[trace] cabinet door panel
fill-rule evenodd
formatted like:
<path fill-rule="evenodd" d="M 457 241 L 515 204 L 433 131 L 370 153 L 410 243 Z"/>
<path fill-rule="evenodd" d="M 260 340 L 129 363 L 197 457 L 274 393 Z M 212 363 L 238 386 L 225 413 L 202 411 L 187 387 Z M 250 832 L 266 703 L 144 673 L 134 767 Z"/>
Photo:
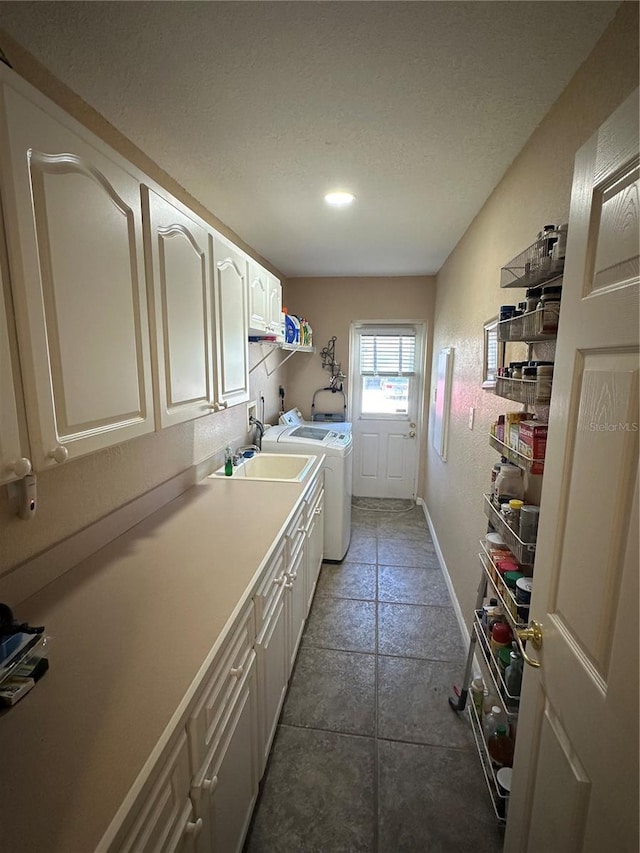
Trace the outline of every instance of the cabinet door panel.
<path fill-rule="evenodd" d="M 286 597 L 280 593 L 269 619 L 258 637 L 256 644 L 256 651 L 258 663 L 260 746 L 260 777 L 264 771 L 287 687 L 289 666 L 287 635 L 287 618 Z"/>
<path fill-rule="evenodd" d="M 203 819 L 203 827 L 198 849 L 215 853 L 240 853 L 249 824 L 258 791 L 257 695 L 255 655 L 243 681 L 241 692 L 234 704 L 229 721 L 220 739 L 211 762 L 202 776 L 206 781 L 206 791 L 201 787 L 193 792 L 197 816 Z"/>
<path fill-rule="evenodd" d="M 191 853 L 195 848 L 195 839 L 203 825 L 194 820 L 193 807 L 188 795 L 189 789 L 189 764 L 186 737 L 182 732 L 154 783 L 136 811 L 133 825 L 123 838 L 116 838 L 109 849 L 121 853 Z"/>
<path fill-rule="evenodd" d="M 143 187 L 143 206 L 145 218 L 145 243 L 150 290 L 153 295 L 152 329 L 156 348 L 155 356 L 157 383 L 156 393 L 160 425 L 164 427 L 210 413 L 214 395 L 213 385 L 211 306 L 208 255 L 208 235 L 204 226 L 152 190 Z"/>
<path fill-rule="evenodd" d="M 282 286 L 280 281 L 272 275 L 268 273 L 268 317 L 267 328 L 272 332 L 281 337 L 282 314 Z"/>
<path fill-rule="evenodd" d="M 307 564 L 306 569 L 306 576 L 307 614 L 311 606 L 316 587 L 318 577 L 322 565 L 324 530 L 324 493 L 323 491 L 312 507 L 307 540 L 305 547 Z"/>
<path fill-rule="evenodd" d="M 240 251 L 216 235 L 213 238 L 215 314 L 216 326 L 217 384 L 217 402 L 223 408 L 247 401 L 249 397 L 247 299 L 247 260 Z"/>
<path fill-rule="evenodd" d="M 290 597 L 289 615 L 290 613 L 289 634 L 289 675 L 293 667 L 305 622 L 307 601 L 305 579 L 305 546 L 301 547 L 288 570 L 288 581 L 287 586 Z"/>
<path fill-rule="evenodd" d="M 153 430 L 148 318 L 144 282 L 139 184 L 118 156 L 36 92 L 33 96 L 38 105 L 7 84 L 0 87 L 6 144 L 0 153 L 0 163 L 11 280 L 34 466 L 39 469 L 140 435 Z"/>
<path fill-rule="evenodd" d="M 7 309 L 10 304 L 4 252 L 4 245 L 0 245 L 0 398 L 2 402 L 0 406 L 0 483 L 9 482 L 29 472 L 30 464 L 26 438 L 23 439 L 19 417 L 19 408 L 22 402 L 18 392 L 20 385 L 14 372 L 12 354 L 11 326 L 12 318 L 11 311 Z"/>
<path fill-rule="evenodd" d="M 262 334 L 269 328 L 269 298 L 268 281 L 266 271 L 255 262 L 249 260 L 249 333 Z"/>

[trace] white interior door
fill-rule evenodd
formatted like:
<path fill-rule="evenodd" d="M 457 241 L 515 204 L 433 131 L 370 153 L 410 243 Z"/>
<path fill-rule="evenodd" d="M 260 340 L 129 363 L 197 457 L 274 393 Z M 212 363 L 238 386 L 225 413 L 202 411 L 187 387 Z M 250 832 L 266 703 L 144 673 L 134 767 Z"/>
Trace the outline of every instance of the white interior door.
<path fill-rule="evenodd" d="M 525 669 L 505 850 L 558 853 L 605 850 L 638 851 L 638 423 L 639 197 L 638 94 L 636 90 L 576 156 L 565 271 L 531 611 L 532 618 L 542 624 L 541 669 Z"/>
<path fill-rule="evenodd" d="M 350 378 L 353 443 L 353 492 L 355 496 L 382 498 L 414 498 L 417 478 L 419 435 L 418 415 L 423 385 L 423 353 L 424 327 L 420 324 L 397 321 L 393 323 L 373 322 L 353 324 L 351 330 Z"/>

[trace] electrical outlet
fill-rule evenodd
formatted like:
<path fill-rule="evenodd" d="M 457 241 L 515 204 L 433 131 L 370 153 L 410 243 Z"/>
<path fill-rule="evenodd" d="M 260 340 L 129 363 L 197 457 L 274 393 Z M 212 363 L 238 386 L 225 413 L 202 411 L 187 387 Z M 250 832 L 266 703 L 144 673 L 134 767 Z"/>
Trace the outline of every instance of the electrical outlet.
<path fill-rule="evenodd" d="M 247 431 L 251 431 L 253 427 L 249 420 L 253 417 L 257 419 L 257 405 L 256 401 L 252 401 L 247 404 Z"/>

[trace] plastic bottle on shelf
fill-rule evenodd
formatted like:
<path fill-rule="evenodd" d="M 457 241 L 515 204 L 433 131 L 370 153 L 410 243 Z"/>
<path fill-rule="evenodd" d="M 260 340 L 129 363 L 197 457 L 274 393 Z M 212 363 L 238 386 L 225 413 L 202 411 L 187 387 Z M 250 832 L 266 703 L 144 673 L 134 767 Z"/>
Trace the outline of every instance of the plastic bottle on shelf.
<path fill-rule="evenodd" d="M 496 657 L 501 648 L 510 648 L 513 638 L 513 633 L 507 622 L 498 622 L 493 625 L 491 629 L 491 635 L 490 644 L 492 652 Z"/>
<path fill-rule="evenodd" d="M 497 599 L 491 599 L 497 603 L 487 613 L 487 633 L 489 638 L 491 637 L 494 626 L 501 623 L 506 623 L 506 617 L 503 609 L 500 603 L 497 602 Z"/>
<path fill-rule="evenodd" d="M 233 472 L 233 453 L 231 447 L 227 446 L 225 449 L 225 476 L 232 476 Z"/>
<path fill-rule="evenodd" d="M 505 684 L 508 692 L 511 696 L 516 697 L 520 695 L 523 672 L 523 660 L 521 655 L 513 649 L 510 653 L 510 662 L 505 671 Z"/>
<path fill-rule="evenodd" d="M 480 677 L 475 677 L 470 684 L 470 694 L 477 713 L 478 718 L 481 719 L 483 711 L 483 704 L 485 692 L 485 685 L 483 679 Z"/>
<path fill-rule="evenodd" d="M 499 723 L 495 731 L 487 740 L 487 750 L 494 764 L 501 767 L 510 767 L 513 763 L 514 744 L 512 739 L 509 735 L 508 726 L 506 723 Z"/>
<path fill-rule="evenodd" d="M 499 704 L 493 704 L 489 710 L 485 712 L 482 723 L 485 740 L 488 744 L 490 738 L 495 734 L 497 729 L 500 725 L 504 726 L 508 732 L 508 725 L 505 712 Z"/>
<path fill-rule="evenodd" d="M 499 473 L 496 478 L 496 494 L 500 503 L 508 502 L 513 499 L 524 500 L 524 485 L 521 470 L 516 466 L 507 463 L 501 465 Z"/>
<path fill-rule="evenodd" d="M 520 522 L 520 516 L 521 510 L 525 503 L 521 500 L 513 499 L 509 501 L 509 518 L 508 522 L 510 527 L 517 533 L 519 532 Z"/>

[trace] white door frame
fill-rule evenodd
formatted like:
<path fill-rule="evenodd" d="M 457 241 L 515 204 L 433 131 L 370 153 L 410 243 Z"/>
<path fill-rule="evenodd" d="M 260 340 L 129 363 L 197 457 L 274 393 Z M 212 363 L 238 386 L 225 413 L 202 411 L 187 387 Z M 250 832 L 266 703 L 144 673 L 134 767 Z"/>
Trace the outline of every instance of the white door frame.
<path fill-rule="evenodd" d="M 358 353 L 359 349 L 357 340 L 359 332 L 365 327 L 394 327 L 409 326 L 415 329 L 416 337 L 415 372 L 415 415 L 411 423 L 415 423 L 415 442 L 416 452 L 411 489 L 412 500 L 417 494 L 418 477 L 422 455 L 423 411 L 425 387 L 427 340 L 427 327 L 424 321 L 412 319 L 363 319 L 350 322 L 349 345 L 349 380 L 348 407 L 354 427 L 354 432 L 357 440 L 357 424 L 360 408 L 360 393 Z M 411 420 L 407 416 L 407 430 Z"/>

